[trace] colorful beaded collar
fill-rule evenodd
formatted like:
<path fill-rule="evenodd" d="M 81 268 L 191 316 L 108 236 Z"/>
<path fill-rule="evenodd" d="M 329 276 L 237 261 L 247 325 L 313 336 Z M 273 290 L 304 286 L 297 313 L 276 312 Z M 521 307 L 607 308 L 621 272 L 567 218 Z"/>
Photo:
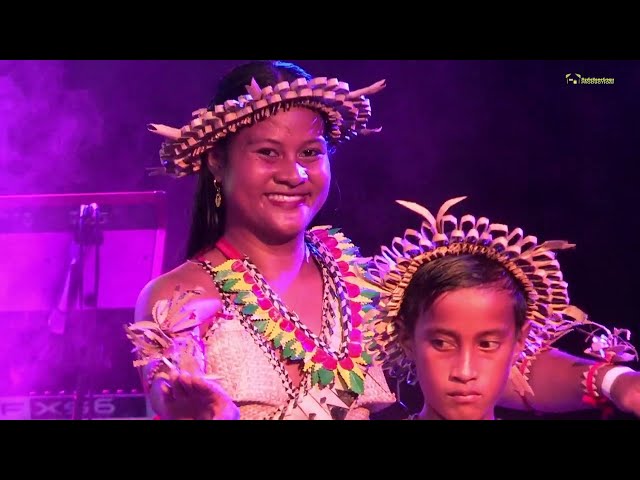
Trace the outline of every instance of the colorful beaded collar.
<path fill-rule="evenodd" d="M 286 359 L 303 361 L 303 371 L 311 375 L 311 384 L 323 387 L 339 382 L 345 390 L 361 395 L 364 391 L 364 377 L 366 369 L 372 362 L 372 358 L 363 346 L 368 339 L 367 329 L 362 328 L 364 322 L 368 322 L 375 314 L 374 302 L 379 293 L 367 287 L 367 283 L 354 272 L 353 266 L 358 256 L 357 248 L 339 230 L 326 227 L 315 227 L 306 233 L 306 245 L 328 275 L 322 277 L 332 279 L 338 300 L 342 329 L 342 335 L 339 350 L 334 350 L 321 338 L 310 331 L 300 320 L 296 313 L 289 310 L 269 285 L 249 258 L 238 251 L 225 238 L 218 241 L 216 246 L 228 260 L 215 267 L 208 261 L 200 258 L 200 263 L 212 277 L 228 307 L 234 308 L 241 316 L 245 325 L 249 326 Z"/>

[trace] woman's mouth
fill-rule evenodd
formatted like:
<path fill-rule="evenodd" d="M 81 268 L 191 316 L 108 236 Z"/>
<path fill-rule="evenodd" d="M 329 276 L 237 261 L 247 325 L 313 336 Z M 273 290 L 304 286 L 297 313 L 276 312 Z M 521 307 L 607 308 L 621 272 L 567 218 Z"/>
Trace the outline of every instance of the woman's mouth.
<path fill-rule="evenodd" d="M 280 207 L 296 207 L 302 204 L 304 204 L 308 195 L 294 194 L 280 194 L 272 193 L 270 194 L 266 194 L 267 199 L 273 204 Z"/>

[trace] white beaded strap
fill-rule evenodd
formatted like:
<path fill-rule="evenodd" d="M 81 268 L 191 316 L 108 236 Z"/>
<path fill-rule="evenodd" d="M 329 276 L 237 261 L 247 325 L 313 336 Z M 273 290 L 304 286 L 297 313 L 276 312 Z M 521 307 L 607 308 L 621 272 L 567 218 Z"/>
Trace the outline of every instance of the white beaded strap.
<path fill-rule="evenodd" d="M 617 366 L 607 371 L 603 378 L 601 389 L 603 395 L 611 400 L 610 391 L 612 386 L 616 379 L 621 375 L 628 372 L 633 372 L 634 370 L 628 367 L 624 366 Z"/>

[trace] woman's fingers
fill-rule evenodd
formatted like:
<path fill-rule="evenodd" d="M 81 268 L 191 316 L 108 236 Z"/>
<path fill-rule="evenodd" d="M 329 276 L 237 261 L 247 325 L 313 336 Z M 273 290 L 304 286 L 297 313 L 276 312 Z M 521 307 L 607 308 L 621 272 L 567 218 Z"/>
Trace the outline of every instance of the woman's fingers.
<path fill-rule="evenodd" d="M 172 387 L 170 383 L 168 381 L 164 380 L 160 385 L 160 389 L 162 393 L 165 398 L 172 398 Z"/>
<path fill-rule="evenodd" d="M 192 376 L 188 373 L 181 373 L 177 376 L 173 385 L 174 393 L 174 397 L 178 397 L 187 398 L 194 395 L 192 383 Z"/>
<path fill-rule="evenodd" d="M 191 386 L 193 391 L 201 395 L 207 395 L 212 394 L 213 390 L 207 381 L 202 377 L 192 377 L 191 382 Z"/>

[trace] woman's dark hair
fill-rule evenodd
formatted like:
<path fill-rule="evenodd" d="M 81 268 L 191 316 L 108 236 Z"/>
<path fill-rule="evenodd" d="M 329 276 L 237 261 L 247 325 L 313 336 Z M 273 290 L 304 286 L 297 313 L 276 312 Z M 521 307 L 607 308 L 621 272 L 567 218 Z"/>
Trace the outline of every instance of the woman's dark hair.
<path fill-rule="evenodd" d="M 421 314 L 429 309 L 442 294 L 456 290 L 466 288 L 480 287 L 506 291 L 514 298 L 514 310 L 517 332 L 525 325 L 527 307 L 525 290 L 511 273 L 497 261 L 478 255 L 465 254 L 463 255 L 450 255 L 442 257 L 422 265 L 415 273 L 405 292 L 398 318 L 399 326 L 403 335 L 413 335 L 417 320 Z"/>
<path fill-rule="evenodd" d="M 215 206 L 216 189 L 214 185 L 214 177 L 208 168 L 205 154 L 202 159 L 202 167 L 199 172 L 192 213 L 192 219 L 186 251 L 187 258 L 191 258 L 205 248 L 213 246 L 218 239 L 222 236 L 225 218 L 225 211 L 224 202 L 218 210 Z M 215 105 L 221 104 L 230 99 L 234 99 L 247 93 L 245 86 L 250 84 L 253 77 L 262 88 L 268 85 L 274 85 L 283 81 L 289 82 L 302 77 L 308 80 L 312 78 L 305 70 L 295 64 L 281 61 L 253 61 L 236 67 L 224 76 L 220 81 L 215 95 L 208 108 L 212 109 Z M 224 138 L 217 146 L 224 160 L 227 141 Z"/>

